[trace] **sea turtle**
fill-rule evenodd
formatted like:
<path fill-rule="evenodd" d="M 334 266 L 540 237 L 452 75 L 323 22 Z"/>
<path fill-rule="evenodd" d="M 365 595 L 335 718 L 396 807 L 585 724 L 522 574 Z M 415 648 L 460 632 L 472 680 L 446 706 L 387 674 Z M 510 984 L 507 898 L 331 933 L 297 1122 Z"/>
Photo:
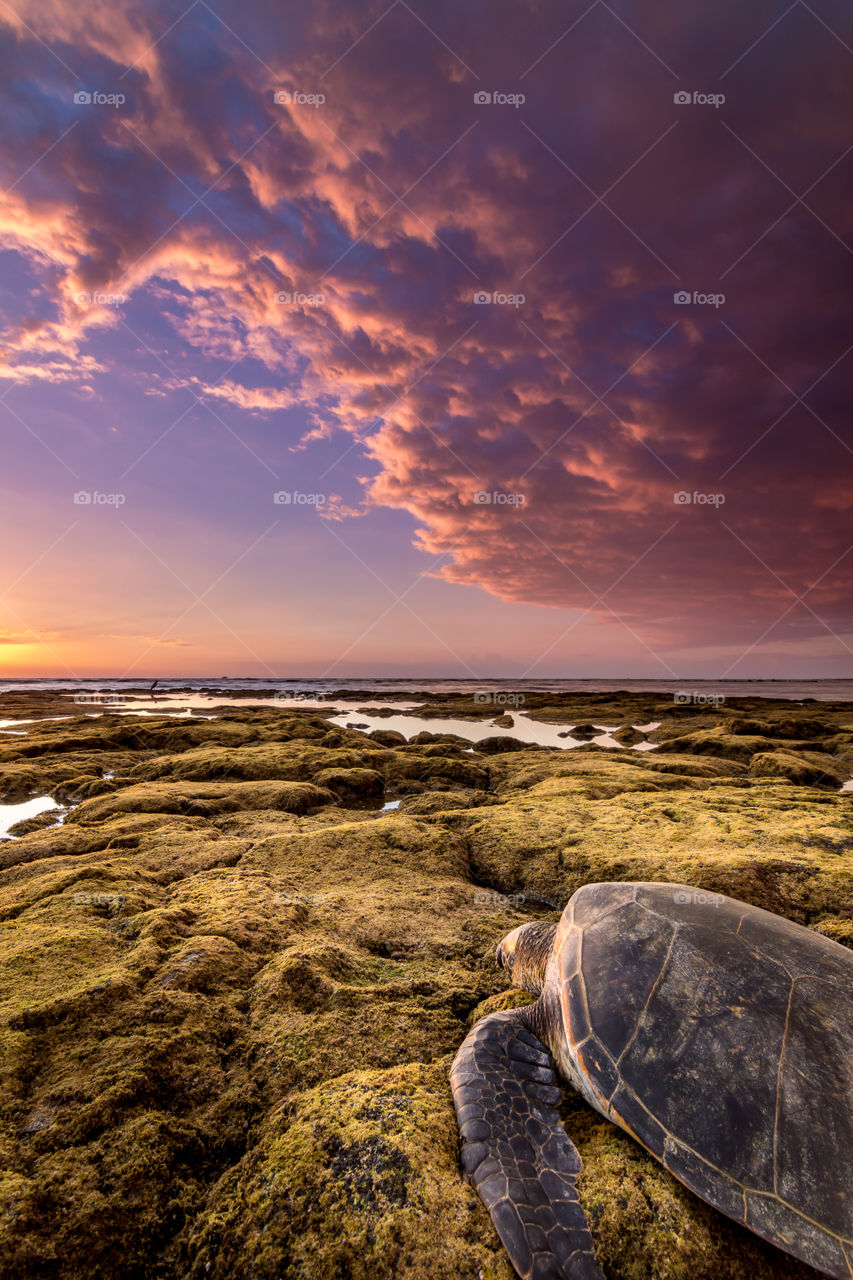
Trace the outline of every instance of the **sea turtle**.
<path fill-rule="evenodd" d="M 558 924 L 530 923 L 517 927 L 501 941 L 496 955 L 516 986 L 539 995 L 537 1003 L 480 1019 L 465 1039 L 452 1065 L 451 1084 L 462 1140 L 461 1162 L 487 1207 L 517 1273 L 526 1280 L 602 1280 L 589 1227 L 575 1188 L 582 1163 L 554 1108 L 562 1093 L 555 1083 L 555 1068 L 599 1112 L 622 1127 L 700 1198 L 788 1253 L 835 1278 L 853 1278 L 853 953 L 803 926 L 728 897 L 677 884 L 613 882 L 584 885 L 572 896 Z"/>

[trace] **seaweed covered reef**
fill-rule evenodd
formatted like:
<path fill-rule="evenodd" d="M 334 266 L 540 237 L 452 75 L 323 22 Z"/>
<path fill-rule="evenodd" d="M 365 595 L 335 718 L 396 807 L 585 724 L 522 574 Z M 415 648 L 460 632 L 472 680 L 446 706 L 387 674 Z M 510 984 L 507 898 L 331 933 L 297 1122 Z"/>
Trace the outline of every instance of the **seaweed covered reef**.
<path fill-rule="evenodd" d="M 215 719 L 105 716 L 34 722 L 23 735 L 0 739 L 0 802 L 49 792 L 66 813 L 31 820 L 0 845 L 0 1275 L 111 1279 L 366 1280 L 511 1280 L 511 1271 L 484 1208 L 461 1176 L 447 1071 L 459 1043 L 477 1016 L 530 998 L 506 987 L 493 955 L 501 935 L 525 919 L 552 919 L 583 882 L 618 879 L 682 881 L 745 899 L 853 945 L 853 794 L 839 789 L 853 771 L 853 709 L 829 704 L 747 703 L 697 711 L 648 695 L 607 695 L 607 704 L 551 696 L 529 712 L 551 722 L 661 723 L 648 733 L 654 751 L 469 745 L 449 735 L 420 735 L 422 741 L 336 728 L 319 710 L 230 707 Z M 566 1090 L 563 1116 L 586 1164 L 580 1186 L 602 1264 L 610 1280 L 727 1280 L 815 1275 L 702 1204 L 631 1140 Z M 446 698 L 421 714 L 484 718 L 484 708 Z M 56 704 L 19 703 L 2 715 L 58 714 Z"/>

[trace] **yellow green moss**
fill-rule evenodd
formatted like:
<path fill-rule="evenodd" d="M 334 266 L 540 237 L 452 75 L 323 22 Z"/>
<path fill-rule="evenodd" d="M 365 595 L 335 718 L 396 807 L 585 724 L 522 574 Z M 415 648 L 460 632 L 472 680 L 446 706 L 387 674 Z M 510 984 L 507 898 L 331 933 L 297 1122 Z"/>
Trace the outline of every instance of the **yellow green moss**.
<path fill-rule="evenodd" d="M 447 1072 L 455 1050 L 477 1016 L 530 999 L 505 988 L 493 952 L 502 935 L 526 919 L 554 919 L 577 886 L 598 879 L 681 880 L 756 902 L 851 946 L 853 796 L 767 766 L 782 755 L 845 775 L 852 750 L 848 711 L 783 706 L 684 714 L 670 706 L 656 752 L 527 749 L 483 755 L 437 739 L 413 744 L 331 729 L 317 712 L 237 711 L 215 721 L 82 719 L 54 722 L 0 747 L 0 786 L 16 797 L 56 786 L 80 801 L 63 823 L 0 845 L 0 1274 L 66 1280 L 349 1277 L 354 1280 L 511 1280 L 511 1271 L 484 1208 L 461 1176 Z M 581 1192 L 608 1280 L 732 1280 L 803 1276 L 808 1272 L 701 1204 L 627 1137 L 567 1093 L 564 1117 L 586 1163 Z M 543 694 L 537 717 L 627 725 L 666 717 L 656 697 L 560 704 Z M 388 814 L 357 807 L 383 789 L 402 803 Z M 473 702 L 464 715 L 485 718 Z"/>

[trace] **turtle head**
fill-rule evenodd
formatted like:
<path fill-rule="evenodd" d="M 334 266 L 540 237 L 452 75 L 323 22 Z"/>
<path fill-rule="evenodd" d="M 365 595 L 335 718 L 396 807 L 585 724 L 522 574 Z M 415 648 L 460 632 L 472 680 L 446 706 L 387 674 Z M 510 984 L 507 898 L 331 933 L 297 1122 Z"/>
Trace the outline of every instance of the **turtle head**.
<path fill-rule="evenodd" d="M 557 925 L 536 922 L 518 926 L 503 938 L 497 947 L 496 960 L 508 973 L 514 986 L 540 995 L 544 986 L 547 966 L 552 950 Z"/>

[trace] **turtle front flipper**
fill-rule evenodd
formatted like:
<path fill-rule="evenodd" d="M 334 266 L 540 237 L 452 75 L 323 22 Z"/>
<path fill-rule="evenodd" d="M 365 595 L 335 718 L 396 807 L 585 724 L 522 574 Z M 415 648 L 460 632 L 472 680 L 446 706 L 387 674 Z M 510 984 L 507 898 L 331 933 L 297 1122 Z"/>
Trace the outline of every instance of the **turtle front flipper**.
<path fill-rule="evenodd" d="M 459 1049 L 449 1075 L 462 1141 L 461 1164 L 483 1200 L 516 1271 L 525 1280 L 604 1280 L 596 1261 L 588 1222 L 578 1199 L 576 1180 L 582 1166 L 580 1156 L 568 1137 L 554 1106 L 561 1096 L 548 1050 L 526 1025 L 524 1009 L 492 1014 L 476 1024 Z"/>

